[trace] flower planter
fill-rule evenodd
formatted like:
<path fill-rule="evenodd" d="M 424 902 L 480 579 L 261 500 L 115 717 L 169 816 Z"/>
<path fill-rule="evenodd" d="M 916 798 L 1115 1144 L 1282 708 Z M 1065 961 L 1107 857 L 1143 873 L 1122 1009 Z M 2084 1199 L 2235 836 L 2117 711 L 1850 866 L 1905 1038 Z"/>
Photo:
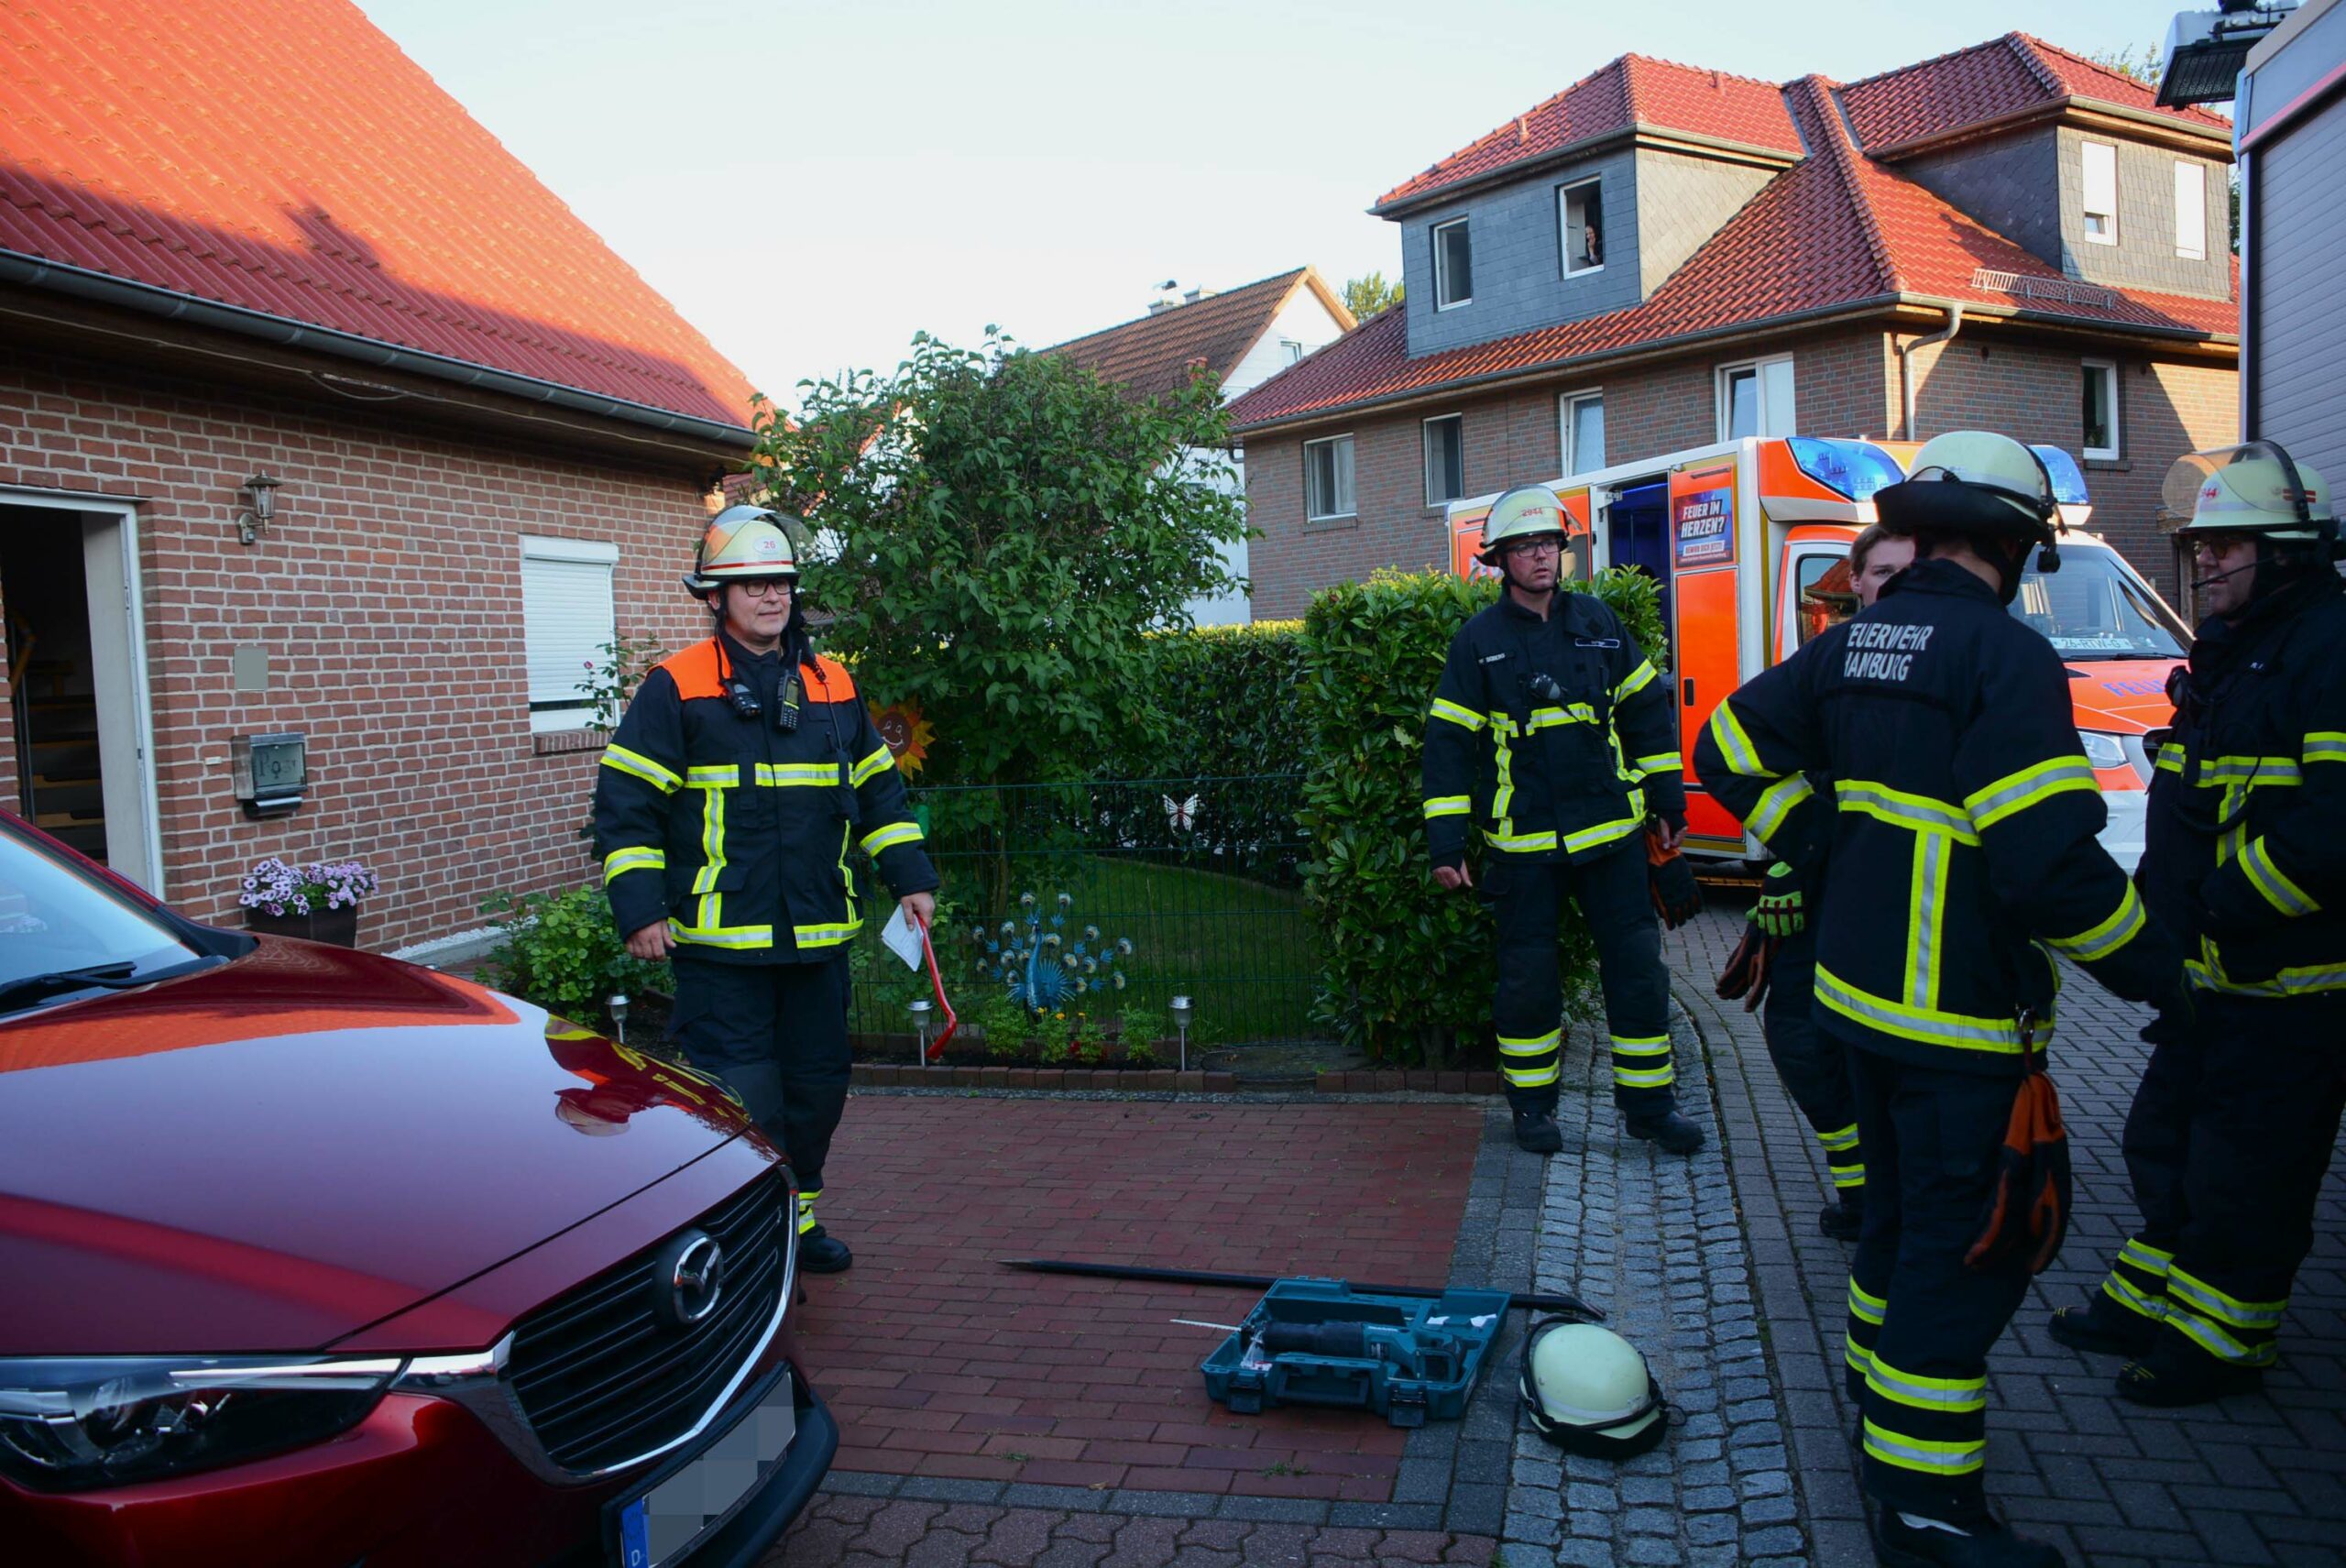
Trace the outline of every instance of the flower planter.
<path fill-rule="evenodd" d="M 346 948 L 356 948 L 358 911 L 355 905 L 336 908 L 312 911 L 305 915 L 272 916 L 261 908 L 246 909 L 246 927 L 256 933 L 301 938 Z"/>

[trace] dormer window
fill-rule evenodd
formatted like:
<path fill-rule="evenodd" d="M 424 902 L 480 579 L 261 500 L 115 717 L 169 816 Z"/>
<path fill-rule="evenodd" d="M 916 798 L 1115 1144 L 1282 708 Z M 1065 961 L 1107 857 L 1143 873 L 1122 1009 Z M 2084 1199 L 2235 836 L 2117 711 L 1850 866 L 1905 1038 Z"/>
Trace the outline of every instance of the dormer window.
<path fill-rule="evenodd" d="M 1562 274 L 1567 277 L 1599 269 L 1603 266 L 1601 179 L 1592 179 L 1559 188 L 1559 228 Z"/>
<path fill-rule="evenodd" d="M 2113 245 L 2118 242 L 2118 192 L 2117 151 L 2115 145 L 2088 141 L 2081 144 L 2082 177 L 2083 236 L 2087 241 Z"/>
<path fill-rule="evenodd" d="M 1436 225 L 1431 229 L 1435 285 L 1435 309 L 1445 310 L 1470 303 L 1473 292 L 1471 247 L 1468 220 L 1462 218 Z"/>

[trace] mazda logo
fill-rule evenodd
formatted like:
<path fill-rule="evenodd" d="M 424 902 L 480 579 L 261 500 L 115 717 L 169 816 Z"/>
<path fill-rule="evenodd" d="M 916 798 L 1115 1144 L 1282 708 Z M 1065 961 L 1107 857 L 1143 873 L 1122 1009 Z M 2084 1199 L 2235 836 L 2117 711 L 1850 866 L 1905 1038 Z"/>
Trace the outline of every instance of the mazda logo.
<path fill-rule="evenodd" d="M 724 1279 L 724 1260 L 720 1244 L 705 1233 L 694 1229 L 678 1236 L 662 1250 L 652 1273 L 654 1315 L 670 1327 L 683 1329 L 696 1325 L 713 1314 L 720 1300 Z"/>

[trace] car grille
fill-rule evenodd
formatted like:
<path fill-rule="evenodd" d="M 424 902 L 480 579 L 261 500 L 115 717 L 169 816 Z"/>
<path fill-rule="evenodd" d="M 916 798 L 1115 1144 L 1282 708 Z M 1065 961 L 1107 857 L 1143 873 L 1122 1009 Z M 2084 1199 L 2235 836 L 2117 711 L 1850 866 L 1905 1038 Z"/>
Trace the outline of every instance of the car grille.
<path fill-rule="evenodd" d="M 786 1184 L 775 1172 L 693 1222 L 723 1247 L 725 1285 L 715 1313 L 682 1330 L 664 1323 L 653 1310 L 656 1246 L 581 1285 L 518 1323 L 505 1372 L 517 1404 L 549 1458 L 566 1471 L 591 1475 L 656 1451 L 691 1431 L 719 1398 L 762 1340 L 775 1312 L 786 1269 Z"/>

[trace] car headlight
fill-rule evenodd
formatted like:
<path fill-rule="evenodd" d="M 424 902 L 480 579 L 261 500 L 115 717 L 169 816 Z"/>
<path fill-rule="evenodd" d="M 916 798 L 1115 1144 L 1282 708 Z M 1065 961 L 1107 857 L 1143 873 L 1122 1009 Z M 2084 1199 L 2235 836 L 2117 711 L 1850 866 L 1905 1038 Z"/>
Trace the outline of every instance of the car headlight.
<path fill-rule="evenodd" d="M 123 1486 L 234 1464 L 322 1441 L 354 1425 L 369 1412 L 405 1364 L 399 1358 L 206 1357 L 0 1358 L 0 1471 L 27 1486 L 44 1491 L 69 1491 Z"/>
<path fill-rule="evenodd" d="M 2113 733 L 2091 730 L 2078 730 L 2078 736 L 2088 762 L 2096 769 L 2110 769 L 2129 766 L 2129 761 L 2121 737 Z"/>

